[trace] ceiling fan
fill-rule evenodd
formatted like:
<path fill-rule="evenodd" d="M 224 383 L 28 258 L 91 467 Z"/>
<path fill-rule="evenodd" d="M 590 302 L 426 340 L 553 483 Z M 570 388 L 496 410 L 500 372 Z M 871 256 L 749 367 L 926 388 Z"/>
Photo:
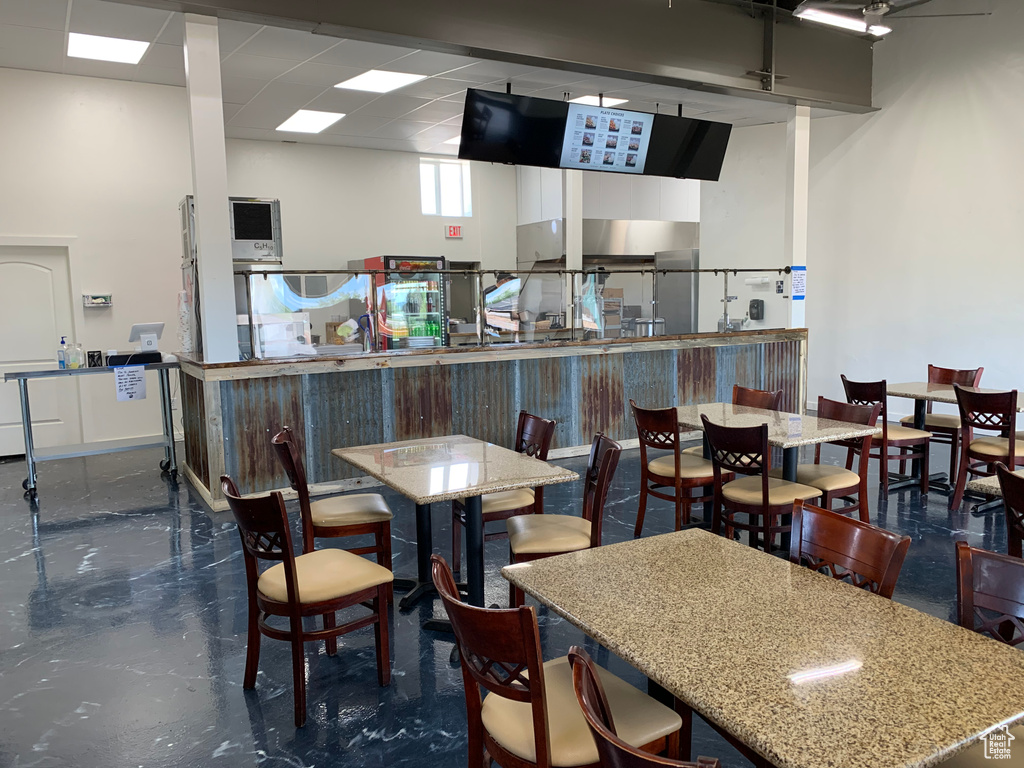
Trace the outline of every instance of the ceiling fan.
<path fill-rule="evenodd" d="M 826 19 L 820 17 L 821 14 L 834 14 L 841 18 L 845 17 L 858 24 L 864 23 L 864 31 L 885 34 L 880 30 L 891 31 L 885 22 L 890 18 L 900 15 L 910 9 L 927 3 L 932 0 L 870 0 L 866 3 L 862 0 L 803 0 L 794 9 L 793 14 L 798 17 L 829 23 Z M 990 12 L 968 12 L 949 14 L 930 14 L 927 16 L 967 16 L 990 15 Z M 923 15 L 914 15 L 903 16 L 905 18 L 919 18 Z"/>

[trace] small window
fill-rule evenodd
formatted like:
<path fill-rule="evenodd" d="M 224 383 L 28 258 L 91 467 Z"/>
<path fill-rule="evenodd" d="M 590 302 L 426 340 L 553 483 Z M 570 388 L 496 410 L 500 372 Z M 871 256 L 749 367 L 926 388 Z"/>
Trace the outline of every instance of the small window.
<path fill-rule="evenodd" d="M 420 167 L 421 210 L 424 215 L 435 215 L 449 217 L 472 217 L 470 166 L 467 161 L 426 158 L 421 158 Z"/>

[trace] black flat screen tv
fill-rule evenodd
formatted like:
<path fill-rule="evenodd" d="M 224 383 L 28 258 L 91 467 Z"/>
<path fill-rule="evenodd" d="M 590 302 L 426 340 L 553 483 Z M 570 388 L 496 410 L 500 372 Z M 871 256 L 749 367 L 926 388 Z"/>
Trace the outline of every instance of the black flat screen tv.
<path fill-rule="evenodd" d="M 732 126 L 722 123 L 614 108 L 592 106 L 472 89 L 468 89 L 466 97 L 459 158 L 519 165 L 590 170 L 718 181 Z"/>

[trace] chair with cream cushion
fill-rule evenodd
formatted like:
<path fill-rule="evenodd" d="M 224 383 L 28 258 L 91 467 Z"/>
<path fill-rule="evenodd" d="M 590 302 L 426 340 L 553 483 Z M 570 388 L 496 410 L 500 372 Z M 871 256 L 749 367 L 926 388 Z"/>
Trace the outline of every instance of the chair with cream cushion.
<path fill-rule="evenodd" d="M 962 432 L 959 414 L 932 413 L 933 402 L 927 401 L 924 428 L 932 434 L 932 444 L 950 444 L 949 480 L 953 484 L 957 471 L 957 460 L 962 441 Z M 928 384 L 957 384 L 961 386 L 978 387 L 984 368 L 959 370 L 940 367 L 928 364 Z M 900 422 L 903 426 L 914 427 L 914 415 L 901 418 Z M 905 462 L 901 462 L 899 474 L 906 474 Z"/>
<path fill-rule="evenodd" d="M 604 503 L 622 451 L 618 443 L 598 432 L 593 441 L 584 481 L 582 517 L 557 514 L 527 515 L 513 517 L 506 521 L 510 544 L 510 563 L 526 562 L 558 554 L 601 546 Z M 510 583 L 510 605 L 515 607 L 523 604 L 523 593 Z"/>
<path fill-rule="evenodd" d="M 639 408 L 631 398 L 630 403 L 639 440 L 641 477 L 639 504 L 633 537 L 641 536 L 649 496 L 675 503 L 675 531 L 690 523 L 690 510 L 694 503 L 708 503 L 712 497 L 691 495 L 693 489 L 711 485 L 713 472 L 711 462 L 701 457 L 680 450 L 680 429 L 675 408 L 651 409 Z M 650 450 L 670 452 L 652 459 L 649 454 Z M 670 493 L 659 489 L 672 489 Z"/>
<path fill-rule="evenodd" d="M 733 385 L 732 404 L 743 406 L 777 411 L 781 410 L 784 390 L 763 390 Z M 699 456 L 703 456 L 703 445 L 698 445 L 683 450 L 684 454 Z"/>
<path fill-rule="evenodd" d="M 814 487 L 771 477 L 771 455 L 768 445 L 768 424 L 749 427 L 728 427 L 712 423 L 702 414 L 705 434 L 711 448 L 714 479 L 714 507 L 711 532 L 719 534 L 724 524 L 726 537 L 731 538 L 734 530 L 748 531 L 750 547 L 761 547 L 770 552 L 776 535 L 791 530 L 783 518 L 791 513 L 794 501 L 816 499 L 822 495 L 822 491 Z M 738 479 L 727 482 L 729 474 L 745 475 Z"/>
<path fill-rule="evenodd" d="M 543 487 L 527 488 L 484 494 L 481 498 L 481 509 L 486 541 L 507 538 L 507 531 L 503 529 L 487 532 L 486 527 L 489 522 L 506 520 L 520 515 L 543 514 Z M 553 437 L 556 422 L 530 414 L 524 410 L 519 413 L 514 450 L 546 462 Z M 459 572 L 461 567 L 462 529 L 466 524 L 465 499 L 457 499 L 452 501 L 452 563 L 455 571 Z"/>
<path fill-rule="evenodd" d="M 872 435 L 833 441 L 828 443 L 846 449 L 845 467 L 821 464 L 821 444 L 816 445 L 814 464 L 798 464 L 796 482 L 815 487 L 823 492 L 822 506 L 831 510 L 834 499 L 849 499 L 855 493 L 857 501 L 852 501 L 836 511 L 846 514 L 858 511 L 860 520 L 866 523 L 870 522 L 867 486 L 868 460 Z M 867 405 L 857 405 L 835 401 L 819 396 L 816 413 L 819 418 L 869 426 L 877 425 L 881 404 Z M 778 468 L 771 470 L 771 477 L 781 477 L 783 472 Z M 857 472 L 852 470 L 854 459 L 859 456 Z"/>
<path fill-rule="evenodd" d="M 451 571 L 444 559 L 434 554 L 431 559 L 433 580 L 454 630 L 462 669 L 468 722 L 469 766 L 487 765 L 486 756 L 505 768 L 599 766 L 598 749 L 581 710 L 576 701 L 567 656 L 543 662 L 536 615 L 532 606 L 507 609 L 485 609 L 462 603 Z M 654 754 L 667 750 L 671 758 L 677 756 L 681 719 L 675 712 L 603 669 L 600 674 L 621 739 Z"/>
<path fill-rule="evenodd" d="M 847 400 L 850 404 L 869 405 L 881 404 L 880 415 L 882 434 L 872 438 L 872 446 L 877 449 L 877 453 L 870 453 L 869 458 L 879 459 L 879 474 L 882 491 L 888 494 L 889 480 L 888 464 L 892 461 L 922 460 L 920 487 L 922 493 L 928 493 L 929 473 L 928 468 L 931 433 L 909 427 L 888 423 L 887 398 L 887 384 L 885 380 L 873 382 L 858 382 L 849 380 L 845 375 L 841 375 Z M 896 448 L 898 453 L 891 453 L 889 448 Z"/>
<path fill-rule="evenodd" d="M 392 570 L 391 528 L 392 512 L 382 495 L 373 493 L 348 494 L 311 500 L 301 453 L 291 427 L 286 426 L 270 440 L 293 489 L 298 495 L 302 524 L 303 553 L 314 551 L 316 538 L 338 538 L 362 535 L 373 535 L 374 545 L 347 549 L 355 555 L 373 554 L 381 567 Z M 389 601 L 392 599 L 389 585 Z"/>
<path fill-rule="evenodd" d="M 987 636 L 995 640 L 1024 650 L 1024 559 L 972 547 L 966 541 L 956 541 L 955 545 L 957 586 L 957 613 L 960 626 Z"/>
<path fill-rule="evenodd" d="M 231 477 L 221 476 L 222 489 L 237 523 L 245 563 L 248 600 L 247 649 L 243 688 L 255 688 L 259 662 L 261 635 L 290 642 L 292 650 L 295 726 L 301 727 L 306 720 L 305 665 L 304 646 L 306 642 L 324 640 L 328 656 L 336 653 L 338 636 L 373 624 L 379 686 L 387 686 L 390 681 L 390 670 L 387 603 L 392 574 L 390 570 L 345 550 L 333 549 L 313 551 L 297 556 L 293 552 L 289 522 L 282 495 L 278 491 L 265 496 L 242 498 Z M 370 614 L 354 618 L 339 626 L 336 622 L 336 612 L 360 606 L 370 608 Z M 323 630 L 304 629 L 303 617 L 323 616 Z M 271 617 L 287 618 L 287 627 L 273 626 L 267 621 Z M 259 561 L 278 561 L 260 574 Z"/>
<path fill-rule="evenodd" d="M 1002 392 L 978 392 L 953 385 L 957 399 L 963 433 L 963 444 L 954 492 L 950 500 L 950 510 L 960 506 L 969 476 L 991 476 L 995 474 L 995 464 L 1002 462 L 1012 472 L 1017 464 L 1024 465 L 1024 434 L 1015 433 L 1018 395 L 1017 390 Z M 976 437 L 975 430 L 995 433 L 995 435 Z"/>
<path fill-rule="evenodd" d="M 593 661 L 587 652 L 578 646 L 572 646 L 568 655 L 576 698 L 594 737 L 602 765 L 611 768 L 718 768 L 719 761 L 713 758 L 699 757 L 696 762 L 682 762 L 654 756 L 637 749 L 619 738 L 617 721 L 613 717 L 604 686 L 602 671 Z M 685 710 L 687 718 L 692 722 L 692 710 L 681 702 L 677 701 L 676 708 Z M 690 745 L 681 743 L 680 750 L 687 757 Z"/>

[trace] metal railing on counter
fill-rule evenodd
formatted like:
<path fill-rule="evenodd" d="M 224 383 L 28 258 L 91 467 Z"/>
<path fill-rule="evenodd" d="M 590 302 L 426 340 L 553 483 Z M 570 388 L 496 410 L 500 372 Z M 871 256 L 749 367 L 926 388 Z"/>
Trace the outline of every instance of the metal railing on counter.
<path fill-rule="evenodd" d="M 645 266 L 635 268 L 539 269 L 439 269 L 415 272 L 392 269 L 344 270 L 240 270 L 233 273 L 244 281 L 246 315 L 239 317 L 240 359 L 342 354 L 449 346 L 660 335 L 664 333 L 664 314 L 676 313 L 672 333 L 695 333 L 699 300 L 699 275 L 723 276 L 721 329 L 732 331 L 728 304 L 738 298 L 729 294 L 729 274 L 790 274 L 791 267 L 670 269 Z M 663 307 L 659 294 L 659 281 L 690 276 L 689 284 L 673 281 L 674 295 Z M 457 310 L 472 309 L 468 318 L 451 318 L 452 282 L 461 280 L 456 292 L 464 295 Z"/>

